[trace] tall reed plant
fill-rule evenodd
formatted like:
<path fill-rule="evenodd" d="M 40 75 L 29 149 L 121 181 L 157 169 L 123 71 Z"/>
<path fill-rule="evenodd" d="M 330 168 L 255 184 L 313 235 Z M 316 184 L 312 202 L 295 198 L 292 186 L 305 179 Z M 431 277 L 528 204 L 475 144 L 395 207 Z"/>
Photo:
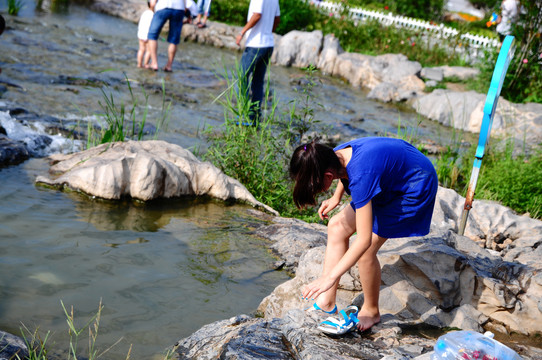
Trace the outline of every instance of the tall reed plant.
<path fill-rule="evenodd" d="M 61 300 L 61 304 L 68 328 L 69 342 L 69 347 L 66 356 L 67 360 L 96 360 L 102 358 L 114 347 L 119 344 L 122 338 L 118 340 L 104 350 L 100 350 L 97 345 L 102 311 L 104 307 L 101 298 L 99 304 L 97 311 L 81 326 L 77 325 L 78 320 L 76 320 L 73 306 L 67 308 Z M 32 331 L 23 325 L 21 329 L 22 337 L 27 348 L 27 354 L 15 354 L 12 360 L 50 360 L 59 358 L 57 355 L 49 356 L 49 352 L 56 353 L 59 352 L 50 350 L 51 345 L 51 331 L 47 332 L 43 338 L 40 334 L 39 329 Z M 178 345 L 174 345 L 164 350 L 162 360 L 170 360 L 174 358 Z M 88 345 L 85 349 L 81 349 L 80 342 L 87 333 L 88 330 Z M 131 344 L 124 359 L 129 360 L 132 352 L 132 346 Z"/>
<path fill-rule="evenodd" d="M 24 0 L 7 0 L 8 10 L 8 14 L 12 15 L 17 16 L 20 11 L 24 6 Z"/>
<path fill-rule="evenodd" d="M 47 346 L 48 340 L 50 336 L 50 332 L 47 332 L 43 338 L 41 336 L 39 333 L 39 329 L 32 331 L 27 328 L 24 324 L 21 328 L 21 333 L 22 337 L 27 349 L 28 353 L 23 357 L 19 354 L 15 354 L 15 359 L 20 360 L 47 360 Z"/>
<path fill-rule="evenodd" d="M 141 86 L 144 101 L 142 105 L 136 95 L 129 80 L 125 74 L 126 82 L 128 90 L 130 96 L 131 104 L 126 105 L 122 100 L 120 104 L 117 103 L 113 92 L 108 92 L 102 87 L 100 90 L 102 94 L 102 101 L 97 102 L 104 112 L 98 115 L 106 126 L 96 129 L 89 121 L 87 131 L 87 148 L 106 143 L 112 142 L 132 140 L 143 140 L 145 133 L 145 127 L 147 120 L 149 105 L 149 97 Z M 166 100 L 165 91 L 165 85 L 162 81 L 162 106 L 160 114 L 156 122 L 156 130 L 153 138 L 157 138 L 159 131 L 166 128 L 169 118 L 169 114 L 171 103 Z M 139 113 L 141 107 L 143 109 L 142 114 Z"/>
<path fill-rule="evenodd" d="M 301 125 L 303 120 L 309 121 L 309 113 L 300 116 L 293 108 L 283 114 L 279 111 L 277 98 L 274 96 L 269 104 L 270 85 L 269 78 L 266 83 L 264 99 L 261 105 L 261 115 L 257 126 L 243 126 L 250 117 L 250 110 L 253 105 L 248 97 L 248 93 L 237 87 L 239 77 L 244 76 L 237 63 L 232 69 L 223 68 L 221 75 L 227 80 L 228 88 L 216 99 L 224 108 L 224 124 L 217 128 L 208 126 L 203 133 L 210 145 L 203 157 L 210 161 L 228 175 L 240 181 L 255 197 L 259 201 L 272 207 L 284 216 L 295 216 L 316 221 L 315 212 L 307 210 L 299 212 L 293 203 L 292 194 L 292 183 L 288 176 L 288 168 L 289 160 L 294 148 L 307 128 Z"/>

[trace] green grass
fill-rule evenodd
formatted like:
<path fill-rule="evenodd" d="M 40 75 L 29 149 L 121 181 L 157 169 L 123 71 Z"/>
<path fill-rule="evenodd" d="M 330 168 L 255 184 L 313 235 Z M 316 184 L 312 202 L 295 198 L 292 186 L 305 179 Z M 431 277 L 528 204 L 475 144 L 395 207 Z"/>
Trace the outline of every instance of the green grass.
<path fill-rule="evenodd" d="M 24 0 L 7 0 L 8 10 L 8 14 L 11 15 L 17 16 L 20 11 L 24 6 Z"/>
<path fill-rule="evenodd" d="M 506 141 L 503 149 L 491 148 L 483 160 L 475 196 L 481 199 L 495 200 L 513 209 L 520 214 L 528 213 L 531 218 L 542 219 L 542 150 L 539 145 L 530 155 L 523 152 L 515 155 L 513 141 Z"/>
<path fill-rule="evenodd" d="M 293 148 L 298 145 L 303 137 L 316 123 L 313 116 L 310 92 L 314 83 L 314 68 L 307 69 L 307 84 L 300 93 L 300 102 L 295 101 L 290 104 L 288 111 L 280 113 L 275 96 L 270 104 L 264 100 L 262 108 L 262 116 L 257 126 L 241 126 L 237 123 L 250 121 L 249 114 L 252 105 L 244 90 L 237 91 L 237 79 L 241 76 L 239 66 L 234 66 L 233 70 L 223 69 L 220 76 L 228 80 L 228 88 L 218 98 L 224 109 L 224 124 L 219 127 L 207 127 L 203 133 L 210 145 L 206 153 L 202 154 L 203 158 L 211 162 L 226 174 L 238 180 L 254 195 L 257 200 L 270 206 L 284 216 L 296 217 L 316 222 L 316 213 L 311 210 L 299 211 L 292 202 L 292 186 L 287 170 Z M 269 97 L 269 82 L 267 82 L 264 99 Z"/>
<path fill-rule="evenodd" d="M 104 306 L 101 299 L 96 313 L 81 326 L 76 325 L 77 321 L 74 314 L 74 310 L 73 306 L 67 308 L 61 300 L 61 304 L 68 328 L 69 346 L 67 353 L 67 360 L 96 360 L 102 358 L 114 347 L 119 343 L 122 338 L 104 350 L 100 350 L 98 346 L 98 337 L 100 329 L 101 316 Z M 21 328 L 21 334 L 28 351 L 28 355 L 23 358 L 17 354 L 13 360 L 42 360 L 59 359 L 54 350 L 54 341 L 51 345 L 52 336 L 49 330 L 42 338 L 39 329 L 32 331 L 24 325 Z M 162 360 L 168 360 L 172 359 L 177 348 L 175 345 L 164 350 Z M 79 345 L 84 335 L 88 342 L 88 346 L 84 350 Z M 124 359 L 129 360 L 131 355 L 132 346 L 131 344 Z M 50 352 L 53 356 L 48 356 Z"/>
<path fill-rule="evenodd" d="M 142 140 L 145 135 L 144 129 L 147 120 L 149 105 L 148 96 L 142 87 L 141 89 L 144 101 L 142 105 L 125 73 L 127 87 L 130 97 L 131 103 L 127 105 L 123 102 L 118 104 L 112 91 L 107 92 L 105 88 L 100 88 L 102 95 L 102 101 L 97 101 L 104 112 L 97 116 L 103 120 L 105 126 L 97 129 L 89 122 L 87 129 L 87 148 L 110 142 L 133 140 Z M 156 131 L 153 138 L 157 138 L 159 131 L 167 128 L 171 103 L 166 101 L 165 92 L 165 84 L 162 80 L 162 107 L 159 117 L 156 121 Z"/>

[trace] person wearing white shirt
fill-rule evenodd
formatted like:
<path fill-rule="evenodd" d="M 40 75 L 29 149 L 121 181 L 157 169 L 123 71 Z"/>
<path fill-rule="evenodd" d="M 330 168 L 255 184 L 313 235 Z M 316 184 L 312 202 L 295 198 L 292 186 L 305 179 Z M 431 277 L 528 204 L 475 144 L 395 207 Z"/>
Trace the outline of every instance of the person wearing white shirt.
<path fill-rule="evenodd" d="M 261 102 L 263 99 L 265 74 L 273 51 L 274 45 L 273 33 L 278 25 L 280 20 L 280 13 L 279 0 L 251 0 L 250 2 L 246 25 L 242 29 L 235 39 L 239 47 L 243 38 L 246 35 L 245 49 L 241 59 L 241 75 L 239 87 L 248 93 L 249 81 L 251 77 L 250 88 L 252 93 L 251 100 L 252 104 L 250 117 L 253 125 L 257 125 L 261 111 Z"/>

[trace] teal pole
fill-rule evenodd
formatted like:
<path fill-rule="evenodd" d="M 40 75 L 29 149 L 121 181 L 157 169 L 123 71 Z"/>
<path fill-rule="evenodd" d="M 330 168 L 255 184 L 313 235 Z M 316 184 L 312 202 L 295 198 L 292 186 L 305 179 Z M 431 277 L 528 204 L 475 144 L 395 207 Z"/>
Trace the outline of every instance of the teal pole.
<path fill-rule="evenodd" d="M 485 105 L 483 111 L 483 118 L 479 136 L 479 139 L 465 201 L 464 208 L 462 212 L 458 234 L 463 235 L 465 230 L 469 211 L 471 209 L 477 183 L 486 145 L 488 141 L 490 134 L 494 116 L 503 83 L 505 77 L 511 60 L 515 51 L 515 44 L 513 36 L 507 35 L 502 44 L 497 60 L 486 99 Z"/>

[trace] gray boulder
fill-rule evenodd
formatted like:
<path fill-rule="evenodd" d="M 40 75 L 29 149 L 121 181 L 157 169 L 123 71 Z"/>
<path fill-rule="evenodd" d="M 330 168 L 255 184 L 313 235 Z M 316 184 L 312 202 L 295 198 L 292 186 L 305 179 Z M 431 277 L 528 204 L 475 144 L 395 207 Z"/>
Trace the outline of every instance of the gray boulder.
<path fill-rule="evenodd" d="M 308 360 L 325 359 L 349 360 L 360 359 L 407 359 L 427 353 L 432 350 L 432 341 L 403 334 L 398 321 L 392 317 L 384 317 L 375 334 L 369 337 L 353 332 L 339 338 L 327 336 L 316 330 L 316 326 L 323 319 L 317 315 L 300 310 L 291 310 L 282 318 L 265 319 L 242 315 L 204 326 L 194 334 L 177 342 L 174 347 L 180 359 L 227 359 L 231 358 L 248 360 L 273 359 L 304 359 Z"/>
<path fill-rule="evenodd" d="M 19 337 L 6 332 L 0 330 L 0 360 L 25 359 L 29 357 L 28 349 L 23 339 Z"/>
<path fill-rule="evenodd" d="M 282 66 L 292 66 L 302 68 L 311 65 L 315 66 L 318 64 L 319 60 L 320 51 L 322 47 L 323 35 L 319 29 L 312 32 L 292 31 L 283 36 L 275 46 L 272 58 L 272 62 Z"/>
<path fill-rule="evenodd" d="M 16 165 L 23 162 L 29 158 L 30 154 L 25 144 L 21 141 L 11 140 L 6 136 L 0 133 L 0 168 L 12 165 Z"/>
<path fill-rule="evenodd" d="M 425 88 L 425 84 L 418 76 L 421 70 L 421 66 L 418 62 L 409 61 L 404 55 L 398 54 L 387 54 L 374 57 L 372 56 L 348 53 L 342 53 L 335 58 L 333 75 L 345 78 L 348 81 L 354 86 L 361 87 L 371 90 L 368 97 L 385 102 L 407 100 L 423 92 Z"/>
<path fill-rule="evenodd" d="M 441 69 L 435 68 L 428 68 L 426 67 L 421 70 L 421 74 L 420 75 L 423 79 L 428 80 L 432 80 L 438 82 L 442 81 L 444 77 L 443 75 L 443 71 Z"/>
<path fill-rule="evenodd" d="M 486 100 L 486 95 L 477 93 L 473 91 L 460 92 L 438 89 L 431 93 L 420 96 L 412 100 L 412 107 L 420 114 L 445 125 L 475 133 L 480 131 L 483 118 L 483 112 Z M 520 144 L 524 141 L 529 144 L 538 144 L 542 139 L 542 104 L 531 103 L 527 104 L 514 104 L 501 97 L 498 101 L 492 126 L 492 134 L 505 137 L 513 136 Z"/>
<path fill-rule="evenodd" d="M 51 178 L 38 176 L 35 183 L 59 187 L 66 187 L 105 199 L 117 199 L 128 197 L 145 201 L 158 198 L 169 198 L 187 195 L 206 195 L 223 200 L 232 199 L 243 201 L 277 215 L 273 209 L 257 201 L 243 185 L 236 180 L 227 176 L 209 162 L 201 162 L 189 151 L 179 146 L 162 141 L 129 141 L 105 144 L 77 153 L 68 155 L 56 154 L 50 157 L 52 164 L 49 172 L 55 176 Z"/>
<path fill-rule="evenodd" d="M 327 75 L 332 74 L 337 56 L 344 52 L 340 45 L 339 40 L 333 34 L 329 34 L 324 37 L 324 41 L 322 50 L 320 54 L 318 62 L 317 67 L 323 73 Z"/>
<path fill-rule="evenodd" d="M 456 78 L 460 80 L 467 80 L 475 77 L 479 75 L 480 70 L 476 68 L 456 66 L 449 66 L 445 66 L 435 67 L 431 68 L 434 70 L 441 71 L 444 78 Z"/>
<path fill-rule="evenodd" d="M 412 107 L 420 114 L 432 120 L 434 120 L 444 125 L 473 132 L 478 132 L 481 124 L 481 118 L 478 120 L 473 114 L 475 110 L 482 111 L 485 100 L 485 95 L 479 94 L 473 91 L 465 92 L 455 92 L 441 89 L 437 89 L 427 95 L 421 96 L 414 100 Z M 494 129 L 499 127 L 498 121 L 494 121 Z"/>

